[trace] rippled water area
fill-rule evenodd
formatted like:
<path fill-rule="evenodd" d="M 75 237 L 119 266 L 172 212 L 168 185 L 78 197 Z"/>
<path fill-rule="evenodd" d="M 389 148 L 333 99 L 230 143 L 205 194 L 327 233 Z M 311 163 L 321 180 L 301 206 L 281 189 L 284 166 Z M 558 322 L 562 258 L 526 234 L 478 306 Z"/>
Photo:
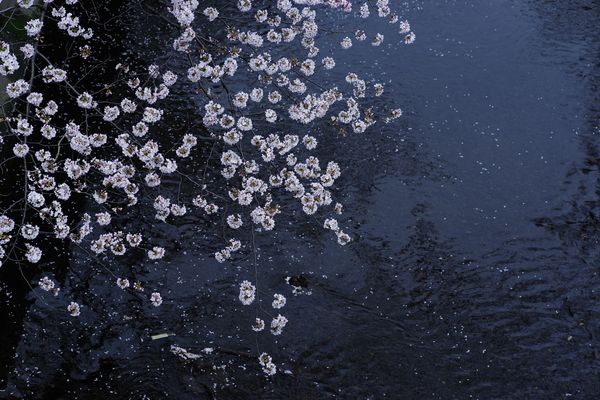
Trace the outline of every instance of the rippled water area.
<path fill-rule="evenodd" d="M 296 211 L 284 216 L 273 234 L 255 232 L 251 247 L 230 263 L 218 264 L 213 255 L 222 243 L 209 233 L 218 223 L 190 213 L 175 223 L 156 224 L 152 216 L 130 214 L 128 222 L 159 239 L 168 256 L 157 262 L 129 255 L 99 267 L 84 248 L 55 246 L 44 270 L 53 272 L 64 293 L 86 300 L 80 318 L 70 318 L 59 299 L 44 295 L 35 286 L 43 273 L 5 263 L 0 270 L 0 309 L 3 337 L 0 355 L 0 399 L 64 399 L 299 399 L 425 400 L 600 399 L 600 2 L 593 0 L 389 0 L 409 20 L 418 38 L 411 47 L 395 43 L 390 34 L 380 48 L 367 45 L 336 56 L 336 67 L 325 79 L 344 81 L 345 71 L 386 82 L 385 94 L 376 101 L 398 105 L 405 114 L 394 124 L 380 125 L 364 133 L 341 135 L 328 123 L 320 123 L 319 156 L 335 159 L 343 169 L 335 193 L 344 205 L 341 222 L 354 241 L 340 247 L 318 218 L 309 218 Z M 134 55 L 138 66 L 158 62 L 185 76 L 188 66 L 169 49 L 173 33 L 160 30 L 157 15 L 133 12 L 117 26 L 106 26 L 111 42 L 103 51 Z M 257 335 L 249 328 L 256 315 L 238 301 L 239 283 L 247 278 L 287 297 L 285 333 L 279 336 Z M 197 99 L 177 83 L 168 104 L 170 126 L 202 127 Z M 157 308 L 114 286 L 113 274 L 155 282 L 165 302 Z M 353 19 L 331 12 L 331 30 L 378 32 L 378 18 Z M 279 364 L 280 373 L 267 378 L 256 363 L 258 352 L 267 351 Z M 334 32 L 321 38 L 319 60 L 340 45 Z M 211 145 L 203 143 L 188 172 L 202 171 Z M 171 353 L 172 344 L 202 356 L 191 363 Z M 192 198 L 193 187 L 174 181 L 171 193 Z M 105 14 L 124 6 L 128 1 L 110 1 L 96 6 Z M 94 212 L 92 201 L 83 201 L 73 213 Z M 295 296 L 285 277 L 292 277 L 303 289 Z M 59 40 L 57 32 L 47 31 L 47 43 Z M 232 90 L 240 90 L 246 82 L 236 81 Z M 151 7 L 167 7 L 157 0 Z M 269 309 L 272 296 L 263 301 Z M 224 33 L 203 31 L 208 36 Z"/>

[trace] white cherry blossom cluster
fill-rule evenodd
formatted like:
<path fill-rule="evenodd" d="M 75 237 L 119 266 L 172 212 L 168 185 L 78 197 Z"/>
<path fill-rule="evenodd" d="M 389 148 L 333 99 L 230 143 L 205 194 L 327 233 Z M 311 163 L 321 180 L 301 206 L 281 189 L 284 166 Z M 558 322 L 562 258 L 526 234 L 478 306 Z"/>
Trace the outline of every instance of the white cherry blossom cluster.
<path fill-rule="evenodd" d="M 11 52 L 10 44 L 0 40 L 0 75 L 4 76 L 11 75 L 20 67 L 17 56 Z"/>
<path fill-rule="evenodd" d="M 258 250 L 243 237 L 276 229 L 278 220 L 300 208 L 305 215 L 318 217 L 325 229 L 333 231 L 340 246 L 352 241 L 330 214 L 342 214 L 343 205 L 335 201 L 336 185 L 342 171 L 340 164 L 319 154 L 319 144 L 329 142 L 322 124 L 332 125 L 344 133 L 362 134 L 380 121 L 388 123 L 403 115 L 399 107 L 375 113 L 368 96 L 384 96 L 384 84 L 369 81 L 352 71 L 344 72 L 345 82 L 330 83 L 331 71 L 339 68 L 333 52 L 319 49 L 324 34 L 331 34 L 326 22 L 332 9 L 355 14 L 360 18 L 383 18 L 400 34 L 398 39 L 388 33 L 351 30 L 327 41 L 340 45 L 343 51 L 364 43 L 379 46 L 391 43 L 412 44 L 416 38 L 408 22 L 392 11 L 388 0 L 353 5 L 350 0 L 279 0 L 267 3 L 249 0 L 237 0 L 235 9 L 201 3 L 197 0 L 171 0 L 163 16 L 172 32 L 173 59 L 185 67 L 182 75 L 162 65 L 151 64 L 144 69 L 131 67 L 125 59 L 113 65 L 119 77 L 116 82 L 96 82 L 105 89 L 80 85 L 81 77 L 71 71 L 69 61 L 50 61 L 41 43 L 44 28 L 53 23 L 79 50 L 84 63 L 92 50 L 95 22 L 81 12 L 87 1 L 66 0 L 56 7 L 53 0 L 44 0 L 40 5 L 46 16 L 28 17 L 24 27 L 27 43 L 0 42 L 0 76 L 15 76 L 4 90 L 16 108 L 5 120 L 8 133 L 0 136 L 0 145 L 8 145 L 8 154 L 24 167 L 23 199 L 14 207 L 0 211 L 0 266 L 5 258 L 41 265 L 45 262 L 40 238 L 49 237 L 66 240 L 101 258 L 138 254 L 157 264 L 169 254 L 166 248 L 156 245 L 151 232 L 143 233 L 120 225 L 133 210 L 151 211 L 153 222 L 172 224 L 193 212 L 221 223 L 219 250 L 209 250 L 219 264 L 246 253 L 246 249 Z M 202 125 L 180 132 L 170 127 L 168 100 L 174 84 L 186 88 L 198 106 L 197 119 Z M 268 323 L 272 335 L 281 335 L 288 321 L 284 315 L 256 317 L 250 329 L 262 333 Z M 259 289 L 246 279 L 239 285 L 239 299 L 244 306 L 260 303 Z M 123 276 L 116 279 L 116 286 L 123 290 L 144 291 L 142 283 Z M 59 284 L 45 275 L 39 281 L 40 290 L 59 296 Z M 278 371 L 270 356 L 263 352 L 258 361 L 266 375 L 273 375 Z M 212 147 L 203 172 L 189 171 L 191 163 L 206 156 L 204 143 Z M 194 192 L 188 199 L 171 190 L 176 180 L 191 186 Z M 74 218 L 68 211 L 83 197 L 91 209 Z M 271 307 L 281 310 L 288 303 L 284 294 L 274 293 Z M 86 309 L 71 300 L 65 308 L 71 316 L 79 316 Z M 35 6 L 33 0 L 16 0 L 15 13 Z M 156 308 L 164 302 L 158 291 L 145 298 Z M 208 36 L 206 26 L 224 34 L 219 37 Z M 185 354 L 183 348 L 171 349 L 177 355 Z"/>

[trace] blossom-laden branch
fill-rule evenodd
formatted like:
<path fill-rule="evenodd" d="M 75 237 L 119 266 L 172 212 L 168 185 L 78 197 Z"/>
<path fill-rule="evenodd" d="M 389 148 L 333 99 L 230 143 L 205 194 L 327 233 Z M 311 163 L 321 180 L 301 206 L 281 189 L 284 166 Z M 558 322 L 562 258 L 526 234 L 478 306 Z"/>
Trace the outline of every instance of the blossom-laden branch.
<path fill-rule="evenodd" d="M 62 60 L 50 60 L 40 42 L 45 25 L 55 23 L 78 50 L 77 58 L 84 64 L 93 51 L 93 18 L 87 17 L 86 0 L 65 0 L 62 6 L 51 0 L 36 5 L 33 0 L 18 0 L 16 5 L 0 11 L 6 28 L 22 29 L 28 39 L 25 43 L 0 41 L 0 75 L 14 80 L 6 85 L 5 131 L 0 138 L 0 146 L 10 146 L 11 153 L 0 163 L 23 160 L 23 197 L 0 212 L 0 259 L 36 264 L 43 260 L 43 250 L 35 244 L 45 235 L 88 247 L 94 254 L 120 256 L 130 252 L 143 251 L 151 261 L 165 257 L 166 249 L 153 243 L 152 235 L 115 228 L 115 221 L 139 208 L 152 207 L 156 221 L 168 222 L 195 211 L 212 218 L 222 214 L 225 245 L 213 254 L 218 263 L 227 261 L 248 244 L 253 248 L 256 280 L 259 272 L 253 233 L 274 231 L 279 215 L 297 207 L 310 216 L 321 214 L 324 228 L 333 232 L 340 246 L 352 241 L 335 217 L 344 209 L 331 192 L 342 171 L 337 161 L 320 159 L 313 153 L 319 144 L 321 129 L 309 129 L 324 119 L 343 130 L 361 134 L 381 120 L 386 124 L 403 115 L 399 108 L 377 112 L 368 104 L 368 95 L 383 96 L 384 84 L 376 83 L 369 88 L 366 81 L 351 71 L 338 85 L 327 86 L 317 75 L 337 68 L 333 53 L 319 59 L 319 32 L 329 32 L 319 24 L 331 10 L 351 14 L 354 6 L 349 0 L 279 0 L 274 4 L 239 0 L 236 7 L 207 7 L 200 11 L 198 0 L 173 0 L 162 10 L 140 2 L 140 8 L 159 17 L 174 33 L 172 60 L 188 67 L 183 77 L 164 65 L 153 64 L 144 69 L 130 67 L 125 61 L 114 64 L 117 77 L 113 82 L 92 82 L 94 65 L 84 74 L 70 70 L 71 52 Z M 165 135 L 166 101 L 176 83 L 186 88 L 199 104 L 202 126 L 190 132 Z M 264 317 L 271 318 L 270 333 L 280 336 L 289 320 L 281 314 L 274 316 L 255 300 L 262 292 L 247 279 L 240 284 L 239 300 L 245 305 L 258 304 L 258 316 L 251 328 L 258 333 L 266 328 Z M 374 4 L 362 3 L 356 12 L 359 18 L 370 18 L 372 9 L 401 35 L 398 41 L 409 45 L 416 40 L 409 23 L 392 12 L 387 0 L 377 0 Z M 211 144 L 203 171 L 186 171 L 186 162 L 199 152 L 201 140 Z M 194 186 L 195 195 L 188 199 L 170 196 L 165 188 L 177 181 Z M 66 210 L 79 198 L 91 199 L 96 212 L 71 217 Z M 341 52 L 368 38 L 367 33 L 360 29 L 352 34 L 342 33 L 338 40 Z M 39 288 L 58 297 L 60 288 L 47 274 L 39 280 Z M 270 355 L 262 352 L 258 361 L 267 376 L 278 371 Z M 45 17 L 31 18 L 20 28 L 15 20 L 35 8 L 48 9 Z M 115 282 L 121 290 L 144 291 L 140 283 L 121 276 Z M 220 38 L 206 36 L 199 28 L 198 17 L 225 34 Z M 86 311 L 78 302 L 68 301 L 67 311 L 75 317 Z M 275 293 L 271 306 L 278 311 L 286 305 L 285 295 Z M 164 302 L 160 292 L 153 291 L 147 300 L 157 308 Z M 377 47 L 384 43 L 384 35 L 378 32 L 371 37 L 371 45 Z M 220 179 L 207 179 L 210 166 L 220 168 Z M 197 356 L 176 346 L 173 353 L 189 359 Z M 15 79 L 29 64 L 30 79 Z M 252 243 L 243 242 L 243 229 L 251 231 Z M 78 110 L 66 121 L 62 115 L 67 110 Z M 305 59 L 293 56 L 305 51 Z"/>

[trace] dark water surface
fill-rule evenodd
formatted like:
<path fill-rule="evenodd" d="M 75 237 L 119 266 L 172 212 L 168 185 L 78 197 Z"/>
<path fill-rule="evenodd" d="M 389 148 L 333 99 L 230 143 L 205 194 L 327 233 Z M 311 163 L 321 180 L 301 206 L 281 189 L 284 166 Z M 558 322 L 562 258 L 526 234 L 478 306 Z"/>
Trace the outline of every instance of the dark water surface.
<path fill-rule="evenodd" d="M 431 0 L 406 6 L 406 14 L 417 33 L 417 43 L 409 48 L 388 42 L 384 51 L 366 46 L 338 60 L 339 71 L 352 70 L 361 75 L 384 76 L 389 82 L 383 101 L 395 102 L 406 111 L 399 125 L 343 138 L 334 135 L 320 140 L 322 154 L 338 160 L 345 168 L 339 193 L 346 207 L 344 224 L 357 240 L 342 249 L 312 221 L 281 229 L 275 238 L 258 235 L 260 285 L 289 296 L 285 312 L 290 321 L 282 337 L 257 336 L 248 328 L 255 315 L 235 301 L 238 281 L 254 277 L 249 256 L 221 266 L 211 256 L 210 223 L 189 215 L 175 225 L 160 225 L 152 229 L 170 253 L 160 264 L 132 258 L 106 267 L 116 274 L 140 277 L 156 283 L 166 301 L 159 309 L 120 290 L 77 249 L 72 250 L 70 271 L 62 286 L 65 293 L 93 293 L 80 319 L 72 320 L 53 299 L 31 297 L 5 393 L 6 398 L 85 399 L 249 399 L 600 399 L 600 252 L 599 121 L 600 113 L 600 3 L 592 1 L 490 0 L 469 1 Z M 167 58 L 144 32 L 148 21 L 139 21 L 123 41 L 123 48 L 146 48 L 150 57 Z M 255 359 L 257 350 L 270 352 L 281 369 L 290 371 L 267 381 L 259 372 Z M 209 346 L 217 349 L 197 364 L 184 364 L 168 351 L 174 343 L 197 353 Z M 308 279 L 311 295 L 292 296 L 283 278 L 301 274 Z M 194 110 L 194 100 L 184 92 L 177 94 L 181 115 Z M 173 337 L 152 341 L 150 334 L 173 332 Z M 378 19 L 372 18 L 365 29 L 376 33 Z M 347 29 L 354 30 L 358 22 L 343 21 Z"/>

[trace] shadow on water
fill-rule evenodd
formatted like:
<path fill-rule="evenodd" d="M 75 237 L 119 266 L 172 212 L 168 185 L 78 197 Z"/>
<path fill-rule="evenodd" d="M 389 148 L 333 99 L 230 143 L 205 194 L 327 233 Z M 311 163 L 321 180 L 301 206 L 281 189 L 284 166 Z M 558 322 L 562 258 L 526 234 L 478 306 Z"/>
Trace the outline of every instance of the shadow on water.
<path fill-rule="evenodd" d="M 359 75 L 379 72 L 392 79 L 383 101 L 397 101 L 408 113 L 400 125 L 369 134 L 340 136 L 336 131 L 320 140 L 321 156 L 339 160 L 346 167 L 338 194 L 346 205 L 344 222 L 357 239 L 342 249 L 312 221 L 281 230 L 273 237 L 257 235 L 261 285 L 288 295 L 286 334 L 275 339 L 255 338 L 248 328 L 255 315 L 235 302 L 237 282 L 252 275 L 250 251 L 227 267 L 216 263 L 210 255 L 221 242 L 207 233 L 219 224 L 190 215 L 176 224 L 155 225 L 142 212 L 132 218 L 140 229 L 151 230 L 170 255 L 156 264 L 133 256 L 101 265 L 89 259 L 85 249 L 72 247 L 69 267 L 62 281 L 62 289 L 85 302 L 81 319 L 66 317 L 60 300 L 16 297 L 13 301 L 26 311 L 9 382 L 7 398 L 81 399 L 114 398 L 314 399 L 318 398 L 417 399 L 596 398 L 600 390 L 598 239 L 599 195 L 598 111 L 600 7 L 592 1 L 553 3 L 538 1 L 439 1 L 414 7 L 412 22 L 418 29 L 418 43 L 395 57 L 369 62 L 341 55 L 340 70 L 354 69 Z M 188 68 L 161 51 L 173 32 L 147 31 L 159 23 L 141 12 L 125 20 L 117 47 L 133 56 L 144 54 L 139 63 L 163 62 L 180 72 Z M 195 98 L 178 85 L 171 103 L 172 126 L 199 130 Z M 153 284 L 166 300 L 160 308 L 150 307 L 145 299 L 117 290 L 108 271 Z M 269 381 L 259 373 L 255 360 L 257 350 L 268 351 L 286 372 Z M 196 363 L 183 363 L 168 351 L 171 343 L 198 352 L 207 347 L 215 348 Z M 291 296 L 285 276 L 302 276 L 310 295 Z M 193 189 L 171 181 L 182 197 L 191 196 Z M 165 331 L 176 335 L 153 342 L 149 336 Z M 209 144 L 190 168 L 201 167 Z M 373 49 L 365 49 L 365 60 L 374 61 Z M 385 51 L 396 55 L 393 43 Z"/>

